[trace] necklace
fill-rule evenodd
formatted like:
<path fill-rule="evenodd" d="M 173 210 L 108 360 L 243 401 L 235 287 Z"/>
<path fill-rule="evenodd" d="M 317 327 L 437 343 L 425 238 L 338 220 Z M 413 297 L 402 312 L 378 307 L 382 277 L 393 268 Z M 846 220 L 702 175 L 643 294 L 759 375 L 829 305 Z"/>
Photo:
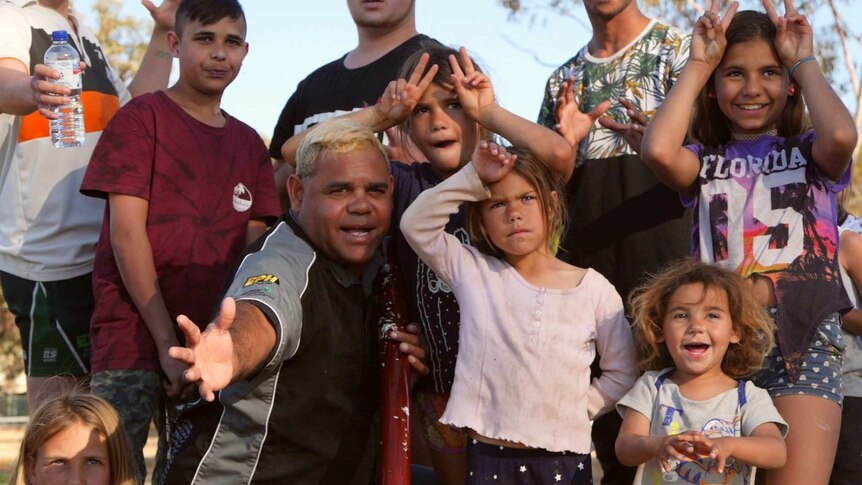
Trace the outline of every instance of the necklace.
<path fill-rule="evenodd" d="M 745 141 L 756 140 L 763 136 L 777 136 L 777 129 L 773 129 L 759 133 L 751 133 L 753 134 L 745 133 L 732 133 L 732 137 L 733 141 Z"/>

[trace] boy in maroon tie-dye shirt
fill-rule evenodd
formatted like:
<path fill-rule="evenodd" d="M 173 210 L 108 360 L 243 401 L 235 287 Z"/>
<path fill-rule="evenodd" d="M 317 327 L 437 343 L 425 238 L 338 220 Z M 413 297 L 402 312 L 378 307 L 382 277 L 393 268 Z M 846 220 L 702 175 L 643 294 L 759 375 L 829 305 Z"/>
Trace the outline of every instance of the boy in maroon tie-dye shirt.
<path fill-rule="evenodd" d="M 175 31 L 169 34 L 168 43 L 180 66 L 179 81 L 167 90 L 136 98 L 116 114 L 96 148 L 81 188 L 83 193 L 109 199 L 97 252 L 93 277 L 96 306 L 91 326 L 93 391 L 112 403 L 119 411 L 124 427 L 131 437 L 140 471 L 144 475 L 142 450 L 152 418 L 160 426 L 160 446 L 154 481 L 158 481 L 164 449 L 164 398 L 181 398 L 183 365 L 167 356 L 168 348 L 179 345 L 175 319 L 181 313 L 198 322 L 206 322 L 217 303 L 222 280 L 247 244 L 255 240 L 277 216 L 279 210 L 270 160 L 263 142 L 253 129 L 219 109 L 223 92 L 236 76 L 247 51 L 245 18 L 237 0 L 183 0 L 178 10 Z"/>

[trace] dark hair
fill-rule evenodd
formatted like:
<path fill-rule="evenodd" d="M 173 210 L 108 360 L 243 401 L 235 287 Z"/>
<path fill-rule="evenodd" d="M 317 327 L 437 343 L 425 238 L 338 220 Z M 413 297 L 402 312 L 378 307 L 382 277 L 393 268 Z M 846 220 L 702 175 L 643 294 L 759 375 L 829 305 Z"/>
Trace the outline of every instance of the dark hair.
<path fill-rule="evenodd" d="M 507 147 L 506 150 L 518 156 L 511 172 L 524 178 L 530 186 L 534 188 L 539 198 L 547 230 L 547 241 L 549 249 L 555 252 L 564 233 L 567 220 L 567 205 L 565 199 L 565 191 L 561 183 L 560 177 L 554 175 L 548 167 L 526 150 L 518 147 Z M 482 222 L 481 208 L 484 201 L 469 203 L 466 218 L 466 228 L 472 244 L 483 253 L 502 258 L 505 254 L 497 248 L 489 238 Z M 552 192 L 556 192 L 557 200 L 553 200 Z"/>
<path fill-rule="evenodd" d="M 204 25 L 210 25 L 218 22 L 224 18 L 228 17 L 233 20 L 242 19 L 245 23 L 245 16 L 242 8 L 240 4 L 237 0 L 182 0 L 177 10 L 176 14 L 174 30 L 178 36 L 181 36 L 186 24 L 193 21 L 197 21 Z"/>
<path fill-rule="evenodd" d="M 696 101 L 690 131 L 690 136 L 700 143 L 709 146 L 717 146 L 731 142 L 732 132 L 727 118 L 721 110 L 715 97 L 710 97 L 710 93 L 714 93 L 716 72 L 714 71 Z M 765 13 L 747 10 L 736 13 L 726 32 L 727 45 L 724 54 L 734 45 L 758 39 L 768 43 L 777 60 L 778 56 L 773 45 L 776 34 L 776 28 Z M 797 84 L 795 94 L 788 97 L 784 110 L 777 124 L 778 135 L 785 137 L 799 134 L 809 128 L 801 88 Z"/>
<path fill-rule="evenodd" d="M 749 376 L 761 368 L 765 357 L 772 345 L 775 325 L 771 318 L 757 301 L 743 278 L 737 274 L 719 267 L 691 259 L 683 259 L 669 265 L 642 285 L 633 291 L 629 299 L 632 311 L 635 348 L 639 367 L 643 370 L 659 370 L 674 366 L 666 345 L 658 340 L 663 334 L 663 323 L 671 297 L 682 286 L 693 283 L 702 283 L 704 295 L 708 289 L 720 290 L 727 296 L 729 312 L 733 327 L 740 337 L 739 343 L 729 346 L 722 360 L 721 368 L 726 375 L 738 379 Z"/>
<path fill-rule="evenodd" d="M 426 71 L 436 64 L 439 69 L 431 82 L 448 88 L 452 86 L 451 76 L 454 74 L 449 61 L 449 56 L 454 55 L 463 71 L 459 50 L 449 47 L 433 39 L 428 39 L 421 42 L 417 50 L 407 58 L 401 68 L 398 78 L 409 79 L 419 62 L 422 55 L 426 53 L 430 56 L 426 67 Z M 409 136 L 411 131 L 409 115 L 406 120 L 399 125 L 399 130 L 403 136 Z M 479 139 L 489 141 L 494 139 L 493 134 L 479 124 Z M 473 56 L 469 56 L 477 72 L 484 72 Z"/>

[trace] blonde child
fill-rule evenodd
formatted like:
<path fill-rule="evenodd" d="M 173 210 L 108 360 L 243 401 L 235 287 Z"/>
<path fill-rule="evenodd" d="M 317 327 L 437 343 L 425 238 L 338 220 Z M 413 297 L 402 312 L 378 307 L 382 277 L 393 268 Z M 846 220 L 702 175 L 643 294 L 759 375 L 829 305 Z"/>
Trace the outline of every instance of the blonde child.
<path fill-rule="evenodd" d="M 718 267 L 690 260 L 685 260 L 669 266 L 632 294 L 631 305 L 635 324 L 634 331 L 639 366 L 646 372 L 617 406 L 624 419 L 616 444 L 617 457 L 628 466 L 643 465 L 636 484 L 674 483 L 698 483 L 750 484 L 752 476 L 751 467 L 774 468 L 784 465 L 786 452 L 783 436 L 787 428 L 766 391 L 743 379 L 760 369 L 765 354 L 771 346 L 774 324 L 738 275 Z"/>
<path fill-rule="evenodd" d="M 513 114 L 497 104 L 491 83 L 463 48 L 456 50 L 434 42 L 426 44 L 405 62 L 400 79 L 391 81 L 377 105 L 344 116 L 380 132 L 396 126 L 407 141 L 401 153 L 409 159 L 427 160 L 428 164 L 391 161 L 391 168 L 395 184 L 390 232 L 408 298 L 408 309 L 411 320 L 420 324 L 429 344 L 428 364 L 431 373 L 417 385 L 415 400 L 423 436 L 430 449 L 432 461 L 441 483 L 452 485 L 464 483 L 466 435 L 462 430 L 439 424 L 439 419 L 451 391 L 459 349 L 458 326 L 461 318 L 455 296 L 447 285 L 413 251 L 398 229 L 402 214 L 421 193 L 447 179 L 468 163 L 479 142 L 490 139 L 494 133 L 530 150 L 560 177 L 567 180 L 573 169 L 572 151 L 568 143 L 553 131 Z M 462 243 L 469 243 L 463 210 L 452 216 L 445 231 L 458 237 Z M 310 129 L 284 143 L 282 154 L 289 163 L 294 160 L 297 145 Z M 575 129 L 588 122 L 575 118 L 570 123 Z"/>
<path fill-rule="evenodd" d="M 632 338 L 619 295 L 604 277 L 592 270 L 574 267 L 555 258 L 554 250 L 565 225 L 565 205 L 559 178 L 523 149 L 510 151 L 482 141 L 470 163 L 439 185 L 422 193 L 403 215 L 400 229 L 413 249 L 454 293 L 461 307 L 460 345 L 451 395 L 440 422 L 469 429 L 467 482 L 582 484 L 591 483 L 590 448 L 590 420 L 611 408 L 635 381 Z M 467 228 L 475 248 L 443 230 L 452 215 L 458 213 L 463 202 L 468 202 Z M 589 366 L 598 351 L 603 375 L 591 383 Z"/>
<path fill-rule="evenodd" d="M 92 394 L 72 392 L 51 399 L 43 404 L 30 419 L 22 441 L 16 466 L 9 483 L 15 485 L 36 485 L 82 483 L 90 485 L 134 485 L 132 459 L 127 438 L 114 408 L 104 400 Z"/>
<path fill-rule="evenodd" d="M 841 416 L 841 351 L 840 314 L 851 307 L 840 281 L 837 256 L 836 195 L 849 181 L 851 156 L 858 138 L 852 118 L 822 73 L 813 55 L 813 31 L 805 17 L 796 12 L 791 0 L 784 0 L 786 15 L 780 18 L 769 0 L 762 2 L 767 13 L 749 11 L 737 13 L 735 1 L 721 19 L 716 0 L 694 27 L 689 62 L 645 133 L 641 155 L 662 181 L 682 194 L 684 200 L 694 208 L 692 247 L 694 256 L 736 272 L 747 279 L 760 304 L 770 308 L 777 324 L 776 343 L 753 382 L 767 390 L 790 427 L 787 442 L 788 457 L 786 467 L 766 473 L 768 483 L 827 484 L 836 449 Z M 690 120 L 692 137 L 700 144 L 682 147 Z M 805 103 L 809 108 L 812 130 L 805 118 Z"/>

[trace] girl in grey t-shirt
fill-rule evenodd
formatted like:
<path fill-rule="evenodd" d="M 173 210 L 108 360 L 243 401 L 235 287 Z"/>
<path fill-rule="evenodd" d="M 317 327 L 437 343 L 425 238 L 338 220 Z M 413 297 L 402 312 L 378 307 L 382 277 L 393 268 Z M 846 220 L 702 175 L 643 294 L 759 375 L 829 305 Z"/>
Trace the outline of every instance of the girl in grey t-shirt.
<path fill-rule="evenodd" d="M 774 326 L 769 316 L 756 302 L 741 277 L 730 271 L 687 259 L 669 267 L 636 292 L 632 300 L 632 309 L 635 320 L 635 339 L 639 363 L 646 372 L 616 406 L 625 419 L 615 446 L 620 462 L 630 466 L 641 465 L 635 484 L 694 483 L 752 484 L 752 467 L 775 468 L 783 466 L 786 459 L 785 435 L 788 428 L 766 391 L 742 379 L 758 370 L 771 343 Z"/>

